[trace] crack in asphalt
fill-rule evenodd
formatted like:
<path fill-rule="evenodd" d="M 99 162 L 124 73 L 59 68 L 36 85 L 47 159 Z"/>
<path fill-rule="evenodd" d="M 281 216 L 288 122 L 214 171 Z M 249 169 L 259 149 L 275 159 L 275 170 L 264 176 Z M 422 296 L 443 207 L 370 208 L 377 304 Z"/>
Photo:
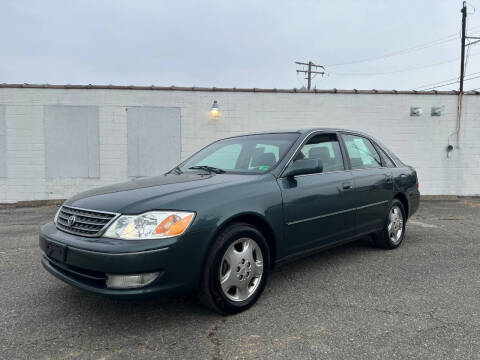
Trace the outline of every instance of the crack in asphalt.
<path fill-rule="evenodd" d="M 472 323 L 473 324 L 461 322 L 452 322 L 443 320 L 436 316 L 435 317 L 435 313 L 438 309 L 439 308 L 435 308 L 428 312 L 427 313 L 428 317 L 433 320 L 439 323 L 443 326 L 447 326 L 445 327 L 452 326 L 463 327 L 480 328 L 480 324 L 476 324 Z"/>
<path fill-rule="evenodd" d="M 407 317 L 417 317 L 423 315 L 428 315 L 428 312 L 415 314 L 404 312 L 397 310 L 390 310 L 375 308 L 367 308 L 359 306 L 342 304 L 334 303 L 336 304 L 325 304 L 325 306 L 338 307 L 336 308 L 353 309 L 363 311 L 368 311 L 382 313 L 392 315 L 401 315 Z"/>
<path fill-rule="evenodd" d="M 368 311 L 387 314 L 392 315 L 399 315 L 407 317 L 413 317 L 417 318 L 421 317 L 425 317 L 426 319 L 430 319 L 439 323 L 440 325 L 445 326 L 469 327 L 474 328 L 480 328 L 480 324 L 478 325 L 468 323 L 460 322 L 451 322 L 443 320 L 434 315 L 438 308 L 435 308 L 429 311 L 425 312 L 413 313 L 409 313 L 397 310 L 390 310 L 375 308 L 365 308 L 360 306 L 352 305 L 347 305 L 341 304 L 335 303 L 337 304 L 325 304 L 325 306 L 338 307 L 336 308 L 353 309 L 363 311 Z"/>
<path fill-rule="evenodd" d="M 425 328 L 415 328 L 415 333 L 419 334 L 422 333 L 430 333 L 438 329 L 446 329 L 459 328 L 466 332 L 466 329 L 471 329 L 475 330 L 480 329 L 480 324 L 469 323 L 461 322 L 457 322 L 445 321 L 434 314 L 438 311 L 438 306 L 429 311 L 424 312 L 412 313 L 405 312 L 397 310 L 394 311 L 390 310 L 375 308 L 365 308 L 360 306 L 336 304 L 325 304 L 325 306 L 329 306 L 334 307 L 341 309 L 353 309 L 361 311 L 370 311 L 376 313 L 380 313 L 392 315 L 400 315 L 409 318 L 416 318 L 418 319 L 422 317 L 428 321 L 433 321 L 432 325 Z"/>

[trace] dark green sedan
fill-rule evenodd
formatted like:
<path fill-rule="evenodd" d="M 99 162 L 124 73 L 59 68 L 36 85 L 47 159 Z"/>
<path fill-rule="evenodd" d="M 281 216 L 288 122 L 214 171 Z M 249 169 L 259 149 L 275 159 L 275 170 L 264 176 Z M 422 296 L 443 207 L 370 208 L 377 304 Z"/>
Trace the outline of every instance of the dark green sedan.
<path fill-rule="evenodd" d="M 134 297 L 144 295 L 197 292 L 205 304 L 218 312 L 231 314 L 245 310 L 256 302 L 266 285 L 270 270 L 274 267 L 315 252 L 371 235 L 378 246 L 387 249 L 397 248 L 404 239 L 406 220 L 418 209 L 420 196 L 416 171 L 404 163 L 380 142 L 365 134 L 353 131 L 336 129 L 308 129 L 259 133 L 232 137 L 217 141 L 204 148 L 164 175 L 130 181 L 85 192 L 68 199 L 57 212 L 54 221 L 45 225 L 40 232 L 40 246 L 44 253 L 41 263 L 51 274 L 72 285 L 91 292 L 116 297 Z"/>

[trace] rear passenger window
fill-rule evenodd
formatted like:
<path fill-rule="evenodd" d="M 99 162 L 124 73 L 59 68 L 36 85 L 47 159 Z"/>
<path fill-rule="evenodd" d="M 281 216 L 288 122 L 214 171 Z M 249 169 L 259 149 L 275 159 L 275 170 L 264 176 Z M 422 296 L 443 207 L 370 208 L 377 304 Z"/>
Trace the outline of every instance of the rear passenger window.
<path fill-rule="evenodd" d="M 344 170 L 344 164 L 339 144 L 336 135 L 332 134 L 321 134 L 313 137 L 303 146 L 296 159 L 314 159 L 321 160 L 323 167 L 323 172 L 328 172 L 333 171 Z"/>
<path fill-rule="evenodd" d="M 382 164 L 380 156 L 376 150 L 371 142 L 367 139 L 359 136 L 349 135 L 343 134 L 342 137 L 345 143 L 348 155 L 351 163 L 352 169 L 365 168 L 378 168 L 382 167 Z"/>

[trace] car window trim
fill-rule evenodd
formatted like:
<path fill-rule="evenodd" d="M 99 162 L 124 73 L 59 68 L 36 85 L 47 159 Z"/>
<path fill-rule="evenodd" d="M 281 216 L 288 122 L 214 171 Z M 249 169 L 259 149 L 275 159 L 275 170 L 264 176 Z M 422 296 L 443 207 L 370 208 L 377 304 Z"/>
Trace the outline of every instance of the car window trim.
<path fill-rule="evenodd" d="M 339 141 L 342 154 L 344 160 L 344 164 L 345 170 L 352 170 L 350 159 L 347 152 L 346 145 L 342 136 L 342 132 L 337 132 L 337 137 Z"/>
<path fill-rule="evenodd" d="M 379 167 L 367 167 L 353 168 L 350 161 L 350 157 L 348 156 L 348 152 L 346 149 L 346 145 L 344 142 L 344 140 L 342 136 L 342 141 L 344 144 L 346 153 L 347 153 L 349 163 L 351 171 L 352 170 L 359 170 L 363 169 L 364 170 L 384 168 L 388 168 L 383 160 L 381 153 L 378 150 L 375 145 L 377 144 L 372 140 L 372 139 L 365 135 L 352 132 L 343 132 L 342 130 L 341 135 L 350 135 L 363 138 L 369 141 L 372 145 L 379 156 L 381 162 L 381 166 Z"/>
<path fill-rule="evenodd" d="M 334 173 L 345 172 L 352 171 L 348 169 L 344 169 L 346 170 L 336 170 L 324 172 L 319 173 L 303 174 L 299 175 L 295 175 L 294 178 L 312 176 L 317 176 L 330 174 Z M 287 177 L 285 177 L 283 176 L 278 179 L 283 179 Z"/>
<path fill-rule="evenodd" d="M 339 131 L 317 130 L 313 130 L 309 132 L 299 145 L 297 147 L 284 166 L 278 177 L 279 179 L 284 178 L 283 174 L 288 166 L 292 163 L 292 161 L 298 154 L 306 143 L 312 138 L 317 135 L 324 134 L 328 135 L 329 134 L 333 134 L 337 136 L 337 140 L 339 143 L 343 160 L 344 166 L 344 170 L 338 170 L 326 172 L 308 174 L 298 175 L 294 177 L 301 176 L 308 176 L 315 175 L 326 174 L 334 172 L 348 171 L 349 170 L 345 161 L 345 155 L 342 148 L 342 144 L 340 140 Z"/>
<path fill-rule="evenodd" d="M 374 146 L 378 147 L 381 151 L 387 155 L 387 156 L 392 162 L 397 169 L 399 166 L 397 162 L 396 162 L 385 148 L 381 146 L 372 138 L 366 135 L 357 133 L 350 131 L 339 131 L 340 134 L 347 134 L 364 137 L 370 140 Z M 342 137 L 342 142 L 344 145 L 343 139 Z M 383 163 L 383 157 L 382 159 L 382 165 Z M 380 155 L 382 155 L 381 152 Z M 348 160 L 349 162 L 349 157 Z"/>
<path fill-rule="evenodd" d="M 372 143 L 379 153 L 381 157 L 382 161 L 383 164 L 384 162 L 384 155 L 391 161 L 394 166 L 394 167 L 398 167 L 398 165 L 396 163 L 381 146 L 372 139 L 371 138 Z M 385 167 L 389 167 L 385 161 Z"/>

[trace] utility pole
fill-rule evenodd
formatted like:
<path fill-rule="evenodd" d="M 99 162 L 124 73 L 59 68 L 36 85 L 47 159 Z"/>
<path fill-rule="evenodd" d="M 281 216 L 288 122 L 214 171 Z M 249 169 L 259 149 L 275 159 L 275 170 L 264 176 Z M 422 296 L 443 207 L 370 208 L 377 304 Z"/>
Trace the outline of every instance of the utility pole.
<path fill-rule="evenodd" d="M 461 47 L 461 60 L 459 85 L 459 89 L 457 109 L 457 123 L 455 131 L 449 135 L 448 140 L 447 153 L 447 157 L 449 157 L 449 152 L 454 149 L 450 142 L 450 138 L 452 135 L 456 135 L 456 149 L 460 148 L 460 131 L 462 115 L 463 105 L 463 90 L 464 82 L 465 60 L 465 52 L 466 30 L 466 26 L 467 8 L 466 1 L 463 1 L 463 5 L 461 10 L 462 16 L 462 24 Z"/>
<path fill-rule="evenodd" d="M 299 73 L 303 73 L 305 74 L 305 78 L 307 81 L 307 89 L 310 90 L 311 88 L 311 81 L 317 74 L 321 74 L 323 76 L 325 72 L 324 73 L 325 68 L 321 65 L 317 65 L 315 64 L 311 61 L 307 62 L 309 63 L 300 62 L 296 62 L 294 63 L 299 65 L 306 66 L 307 66 L 307 69 L 297 69 L 296 72 Z M 312 70 L 312 66 L 316 69 L 321 69 L 324 71 L 316 71 Z M 312 76 L 313 73 L 313 78 Z"/>
<path fill-rule="evenodd" d="M 462 94 L 463 90 L 465 71 L 465 49 L 470 46 L 476 44 L 480 42 L 480 36 L 468 36 L 466 33 L 467 8 L 467 1 L 463 1 L 463 5 L 461 10 L 462 16 L 462 25 L 461 48 L 461 61 L 460 78 L 459 80 L 460 84 L 459 93 Z M 468 44 L 464 43 L 468 40 Z"/>
<path fill-rule="evenodd" d="M 466 30 L 466 24 L 467 10 L 466 3 L 464 0 L 463 5 L 463 6 L 461 10 L 462 14 L 462 25 L 461 46 L 461 59 L 460 80 L 460 86 L 459 91 L 461 96 L 463 92 L 464 77 L 465 57 L 465 52 Z"/>

